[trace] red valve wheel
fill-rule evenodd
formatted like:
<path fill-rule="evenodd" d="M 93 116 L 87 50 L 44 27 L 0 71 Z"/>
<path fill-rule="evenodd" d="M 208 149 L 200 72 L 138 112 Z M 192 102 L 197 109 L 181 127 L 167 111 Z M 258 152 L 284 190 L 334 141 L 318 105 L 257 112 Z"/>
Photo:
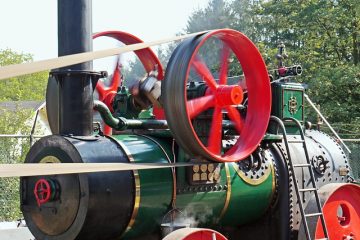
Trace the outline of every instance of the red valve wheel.
<path fill-rule="evenodd" d="M 52 194 L 51 187 L 49 183 L 46 179 L 39 179 L 36 183 L 34 189 L 34 193 L 37 203 L 39 207 L 43 204 L 47 203 L 50 199 Z"/>
<path fill-rule="evenodd" d="M 166 236 L 163 240 L 227 240 L 227 238 L 218 232 L 211 229 L 191 228 L 183 228 L 173 232 Z"/>
<path fill-rule="evenodd" d="M 178 144 L 189 153 L 196 157 L 201 157 L 221 162 L 232 162 L 241 160 L 246 158 L 257 148 L 265 133 L 269 122 L 271 107 L 271 95 L 270 82 L 265 64 L 256 46 L 243 34 L 238 31 L 227 29 L 213 31 L 187 40 L 181 43 L 174 52 L 168 64 L 165 80 L 162 85 L 162 91 L 163 103 L 168 124 Z M 226 117 L 231 121 L 238 137 L 234 146 L 227 150 L 222 147 L 223 133 L 223 121 Z M 205 138 L 203 132 L 193 125 L 194 120 L 201 114 L 212 109 L 212 116 L 210 120 L 209 132 Z M 204 80 L 207 89 L 203 95 L 197 96 L 189 95 L 187 89 L 192 83 Z M 246 86 L 238 76 L 236 83 L 228 81 L 229 70 L 230 64 L 243 70 Z M 246 115 L 240 114 L 238 107 L 242 103 L 246 92 L 247 106 Z M 211 71 L 217 65 L 220 69 Z M 214 76 L 218 74 L 218 80 Z M 231 63 L 231 59 L 236 60 Z"/>
<path fill-rule="evenodd" d="M 106 87 L 103 83 L 99 81 L 96 86 L 96 88 L 99 94 L 99 100 L 103 102 L 107 105 L 111 112 L 114 112 L 113 105 L 114 98 L 117 92 L 117 89 L 121 82 L 121 78 L 120 65 L 119 60 L 114 70 L 114 71 L 110 86 Z M 138 57 L 144 67 L 146 72 L 148 73 L 156 69 L 158 73 L 157 79 L 162 80 L 164 76 L 163 68 L 159 60 L 153 51 L 149 48 L 145 48 L 134 52 Z M 93 39 L 100 37 L 109 37 L 117 40 L 127 45 L 139 43 L 143 42 L 142 40 L 128 33 L 119 31 L 105 31 L 93 35 Z M 105 126 L 104 134 L 111 135 L 111 129 L 109 126 Z"/>

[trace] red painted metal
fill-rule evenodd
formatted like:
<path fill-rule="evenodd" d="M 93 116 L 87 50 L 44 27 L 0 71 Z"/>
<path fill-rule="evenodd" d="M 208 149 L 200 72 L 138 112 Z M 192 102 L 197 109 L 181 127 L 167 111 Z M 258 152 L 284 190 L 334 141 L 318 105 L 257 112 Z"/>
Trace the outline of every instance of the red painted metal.
<path fill-rule="evenodd" d="M 49 182 L 45 179 L 42 178 L 37 181 L 34 188 L 34 193 L 37 203 L 39 207 L 43 204 L 47 203 L 50 199 L 52 192 L 51 193 L 51 188 Z"/>
<path fill-rule="evenodd" d="M 164 76 L 164 73 L 162 65 L 157 57 L 153 51 L 149 48 L 139 50 L 135 51 L 134 52 L 142 63 L 146 71 L 146 72 L 150 72 L 154 70 L 157 70 L 158 74 L 157 79 L 162 80 Z M 137 37 L 131 34 L 125 32 L 119 31 L 107 31 L 103 32 L 97 33 L 93 35 L 93 39 L 95 39 L 99 37 L 109 37 L 117 40 L 127 45 L 139 43 L 142 43 L 143 41 Z"/>
<path fill-rule="evenodd" d="M 117 89 L 120 84 L 121 80 L 121 67 L 119 61 L 118 61 L 114 71 L 110 86 L 106 87 L 102 82 L 98 81 L 96 88 L 99 94 L 99 100 L 103 102 L 107 105 L 111 112 L 114 112 L 113 105 L 114 98 L 117 92 Z M 161 81 L 164 77 L 164 73 L 162 65 L 157 57 L 153 51 L 149 48 L 145 48 L 134 52 L 136 54 L 143 65 L 147 73 L 156 70 L 158 73 L 157 78 Z M 100 37 L 109 37 L 117 40 L 127 45 L 139 43 L 142 43 L 143 41 L 135 36 L 125 32 L 117 31 L 105 31 L 93 35 L 93 39 Z M 156 119 L 164 119 L 164 114 L 162 109 L 158 109 L 154 114 Z M 107 136 L 112 134 L 112 130 L 109 126 L 105 125 L 104 132 Z"/>
<path fill-rule="evenodd" d="M 323 211 L 329 235 L 329 239 L 360 239 L 360 186 L 352 184 L 345 184 L 333 191 L 323 206 Z M 320 239 L 324 238 L 324 234 L 321 225 L 320 218 L 317 223 L 315 235 L 316 239 Z"/>
<path fill-rule="evenodd" d="M 241 160 L 249 156 L 256 148 L 262 139 L 266 131 L 269 120 L 271 108 L 271 92 L 269 79 L 265 64 L 259 52 L 254 44 L 242 33 L 228 29 L 223 30 L 216 30 L 206 35 L 194 51 L 189 65 L 187 70 L 188 76 L 192 68 L 204 81 L 209 86 L 205 96 L 200 97 L 186 101 L 186 105 L 188 120 L 191 125 L 194 136 L 199 144 L 205 151 L 209 158 L 222 162 L 232 162 Z M 199 50 L 209 38 L 216 38 L 224 43 L 220 55 L 220 64 L 219 79 L 217 82 L 206 64 L 198 54 Z M 207 144 L 203 144 L 190 122 L 201 113 L 211 108 L 214 109 L 210 133 Z M 231 149 L 224 153 L 221 151 L 222 133 L 222 121 L 224 112 L 228 115 L 229 119 L 234 123 L 236 131 L 240 136 L 235 145 Z M 228 85 L 227 80 L 229 56 L 232 51 L 240 63 L 244 73 L 246 81 L 246 89 L 243 89 L 244 84 L 240 81 L 235 85 Z M 236 106 L 242 103 L 245 90 L 247 92 L 248 100 L 248 107 L 246 117 L 241 116 Z M 186 92 L 185 99 L 187 99 Z"/>
<path fill-rule="evenodd" d="M 183 228 L 173 232 L 166 236 L 163 240 L 227 240 L 227 238 L 218 232 L 211 229 L 193 228 Z"/>

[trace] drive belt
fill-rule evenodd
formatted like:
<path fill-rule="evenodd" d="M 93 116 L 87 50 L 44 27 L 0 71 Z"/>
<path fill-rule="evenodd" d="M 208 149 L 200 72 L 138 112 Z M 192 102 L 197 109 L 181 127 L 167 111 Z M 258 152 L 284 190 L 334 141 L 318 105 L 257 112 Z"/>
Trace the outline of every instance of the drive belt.
<path fill-rule="evenodd" d="M 123 171 L 156 169 L 165 168 L 183 167 L 192 166 L 201 163 L 197 163 L 191 162 L 193 163 L 32 163 L 10 164 L 0 164 L 0 178 L 9 177 L 19 177 L 40 176 L 51 175 L 70 174 L 89 173 L 102 172 Z"/>
<path fill-rule="evenodd" d="M 140 43 L 114 48 L 102 50 L 81 53 L 59 57 L 51 59 L 32 62 L 19 64 L 11 65 L 0 67 L 0 80 L 43 71 L 60 68 L 93 60 L 110 56 L 118 55 L 122 53 L 130 52 L 162 44 L 185 39 L 191 37 L 203 34 L 209 31 L 203 31 L 199 32 L 173 37 L 163 39 L 149 42 Z"/>

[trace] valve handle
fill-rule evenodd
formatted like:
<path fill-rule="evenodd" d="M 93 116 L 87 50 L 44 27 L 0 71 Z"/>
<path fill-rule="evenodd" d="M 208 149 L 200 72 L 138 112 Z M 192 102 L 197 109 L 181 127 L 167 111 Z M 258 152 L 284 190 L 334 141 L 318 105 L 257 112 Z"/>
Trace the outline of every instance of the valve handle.
<path fill-rule="evenodd" d="M 52 194 L 50 183 L 45 179 L 41 178 L 36 183 L 34 189 L 34 194 L 39 208 L 41 205 L 46 203 L 49 201 Z"/>

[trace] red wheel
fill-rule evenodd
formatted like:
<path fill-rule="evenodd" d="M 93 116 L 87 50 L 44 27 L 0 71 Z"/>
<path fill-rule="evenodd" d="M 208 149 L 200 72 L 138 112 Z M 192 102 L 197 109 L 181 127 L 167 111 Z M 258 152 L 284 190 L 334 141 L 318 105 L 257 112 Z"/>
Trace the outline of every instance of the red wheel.
<path fill-rule="evenodd" d="M 47 203 L 50 199 L 52 192 L 51 193 L 51 188 L 49 182 L 45 179 L 39 179 L 36 183 L 34 187 L 34 193 L 37 203 L 39 207 L 43 204 Z"/>
<path fill-rule="evenodd" d="M 243 34 L 234 30 L 224 29 L 210 32 L 206 34 L 189 39 L 181 43 L 174 52 L 168 64 L 165 80 L 162 86 L 163 102 L 167 120 L 174 137 L 181 147 L 196 157 L 201 157 L 221 162 L 232 162 L 241 160 L 247 157 L 257 148 L 267 129 L 271 108 L 271 94 L 269 78 L 264 62 L 255 45 Z M 222 140 L 226 137 L 224 131 L 223 124 L 226 117 L 234 127 L 237 141 L 235 145 L 229 149 L 223 148 Z M 229 68 L 236 69 L 241 68 L 245 76 L 246 84 L 238 77 L 235 82 L 228 82 Z M 204 132 L 204 127 L 199 127 L 195 122 L 200 119 L 205 119 L 206 115 L 211 118 L 207 121 L 209 126 Z M 246 110 L 241 114 L 238 108 L 242 105 L 246 105 L 243 101 L 245 95 L 247 98 Z M 193 87 L 198 89 L 194 95 Z M 229 64 L 231 58 L 236 60 Z M 219 79 L 214 78 L 217 74 Z M 201 85 L 202 80 L 205 84 Z"/>
<path fill-rule="evenodd" d="M 329 239 L 337 239 L 341 240 L 354 239 L 360 239 L 360 186 L 352 184 L 329 184 L 320 189 L 320 196 L 323 206 L 323 211 L 329 237 Z M 310 232 L 316 239 L 321 239 L 325 238 L 320 220 L 321 219 L 315 219 L 309 224 Z M 311 201 L 310 201 L 306 210 L 311 211 L 316 208 L 315 198 Z M 299 239 L 301 239 L 303 232 L 301 232 Z"/>
<path fill-rule="evenodd" d="M 99 94 L 99 100 L 103 101 L 108 106 L 111 111 L 113 111 L 112 106 L 112 102 L 117 90 L 121 80 L 121 76 L 119 63 L 118 62 L 116 67 L 115 67 L 111 84 L 108 88 L 102 82 L 98 82 L 96 88 Z M 145 48 L 134 52 L 142 63 L 145 69 L 148 73 L 156 69 L 158 73 L 158 78 L 159 80 L 163 79 L 163 69 L 161 64 L 159 60 L 153 51 L 149 48 Z M 93 39 L 100 37 L 109 37 L 117 40 L 127 45 L 131 44 L 142 43 L 142 40 L 128 33 L 119 31 L 107 31 L 105 32 L 95 33 L 97 34 L 93 35 Z"/>
<path fill-rule="evenodd" d="M 215 231 L 210 229 L 192 228 L 183 228 L 173 232 L 166 236 L 163 240 L 227 240 L 227 238 L 221 234 Z"/>
<path fill-rule="evenodd" d="M 99 94 L 99 100 L 103 102 L 107 105 L 111 112 L 114 112 L 113 105 L 114 98 L 117 92 L 117 89 L 120 84 L 121 80 L 120 64 L 118 61 L 113 73 L 110 87 L 106 87 L 103 83 L 99 81 L 96 86 L 96 88 Z M 149 48 L 145 48 L 134 52 L 138 57 L 144 67 L 146 72 L 148 73 L 152 71 L 157 70 L 158 74 L 157 79 L 162 80 L 164 75 L 162 66 L 159 60 L 153 51 Z M 101 32 L 94 35 L 93 39 L 100 37 L 109 37 L 117 40 L 127 45 L 131 44 L 142 43 L 142 40 L 128 33 L 119 31 L 107 31 L 105 32 Z M 111 134 L 111 128 L 106 125 L 104 131 L 107 135 Z"/>

